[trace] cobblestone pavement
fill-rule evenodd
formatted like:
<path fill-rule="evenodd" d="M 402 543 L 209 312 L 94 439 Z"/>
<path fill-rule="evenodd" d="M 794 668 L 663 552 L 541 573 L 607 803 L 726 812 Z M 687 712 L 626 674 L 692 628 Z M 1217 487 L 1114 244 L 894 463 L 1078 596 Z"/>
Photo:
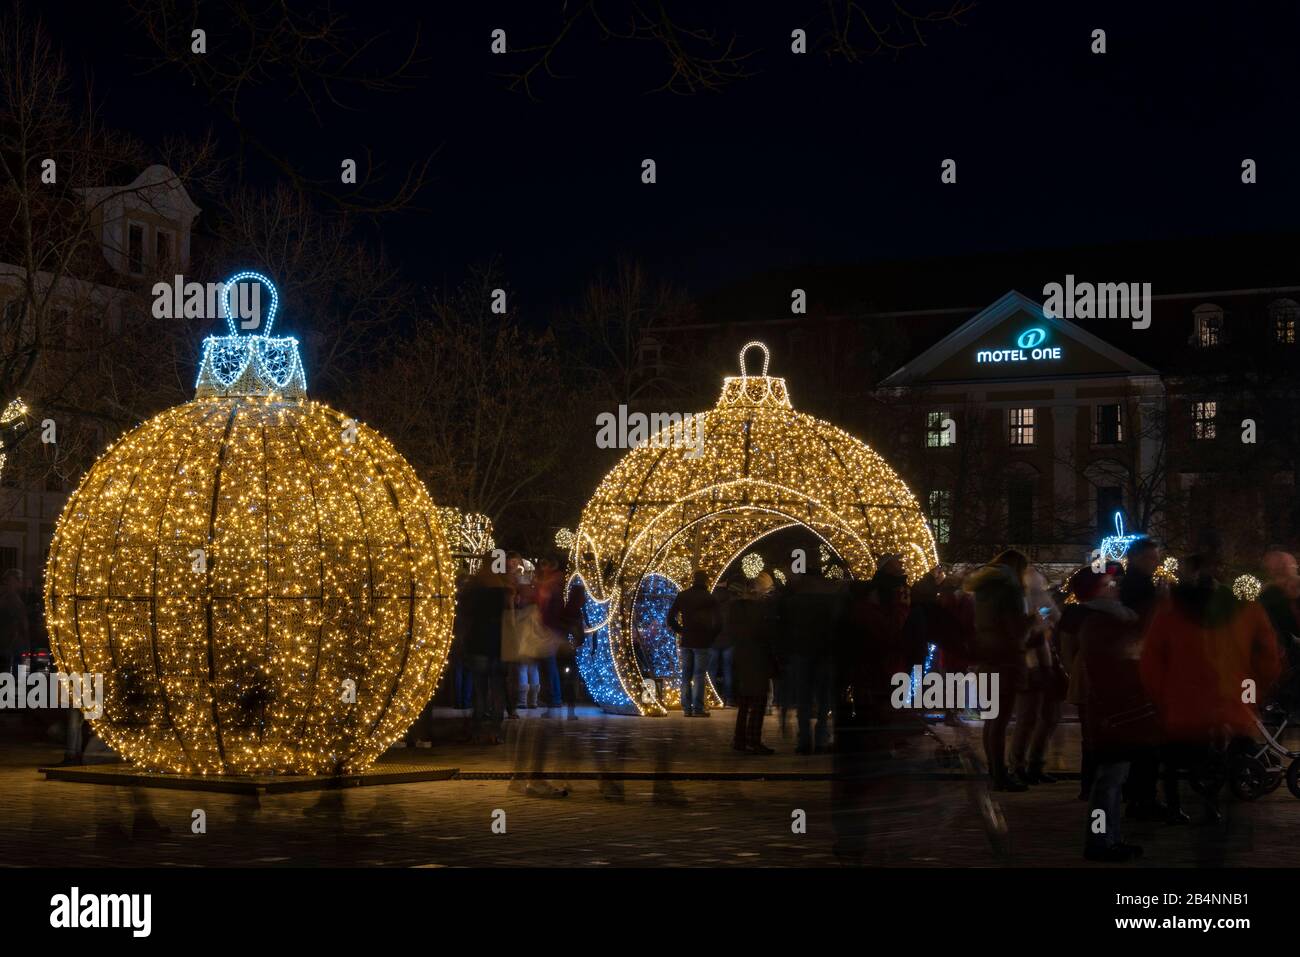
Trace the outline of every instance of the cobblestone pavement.
<path fill-rule="evenodd" d="M 770 717 L 768 739 L 784 753 L 765 759 L 727 751 L 728 712 L 705 720 L 609 718 L 587 712 L 578 723 L 533 718 L 512 724 L 507 744 L 493 748 L 446 744 L 440 739 L 456 736 L 455 718 L 441 718 L 441 735 L 429 757 L 468 772 L 503 775 L 500 779 L 462 779 L 255 798 L 208 792 L 176 791 L 45 781 L 35 768 L 59 760 L 58 749 L 9 734 L 0 746 L 0 844 L 5 865 L 206 867 L 211 866 L 834 866 L 831 783 L 824 780 L 736 780 L 730 772 L 827 772 L 829 759 L 796 757 Z M 867 863 L 912 866 L 1086 866 L 1079 855 L 1086 811 L 1074 780 L 997 797 L 1008 824 L 1009 856 L 996 857 L 963 780 L 901 773 L 886 780 L 865 816 L 871 835 Z M 1252 804 L 1231 803 L 1223 827 L 1132 825 L 1125 838 L 1146 845 L 1147 855 L 1137 866 L 1300 865 L 1300 803 L 1284 787 Z M 567 780 L 567 798 L 529 796 L 505 778 L 514 769 L 540 769 L 559 778 L 565 771 L 643 771 L 712 773 L 715 780 Z M 1052 764 L 1069 768 L 1077 730 L 1061 728 Z M 206 812 L 206 834 L 190 832 L 195 809 Z M 806 833 L 793 833 L 795 812 L 806 813 Z M 504 812 L 505 833 L 493 833 L 494 812 Z"/>

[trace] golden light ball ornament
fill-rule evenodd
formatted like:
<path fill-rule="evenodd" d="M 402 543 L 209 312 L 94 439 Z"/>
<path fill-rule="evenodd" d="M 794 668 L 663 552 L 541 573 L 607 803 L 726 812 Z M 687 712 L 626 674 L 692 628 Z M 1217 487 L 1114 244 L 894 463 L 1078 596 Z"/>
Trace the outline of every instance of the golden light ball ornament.
<path fill-rule="evenodd" d="M 647 641 L 672 640 L 659 626 L 649 627 L 639 609 L 657 599 L 642 584 L 662 568 L 704 570 L 715 584 L 726 569 L 760 539 L 786 528 L 801 527 L 816 535 L 826 555 L 836 555 L 853 577 L 869 577 L 881 555 L 900 554 L 908 580 L 915 581 L 939 562 L 935 542 L 915 497 L 885 460 L 865 444 L 832 424 L 793 410 L 784 379 L 768 375 L 769 354 L 765 344 L 750 341 L 740 351 L 740 376 L 726 376 L 716 407 L 673 423 L 628 453 L 607 474 L 584 509 L 570 555 L 571 586 L 585 591 L 584 627 L 590 637 L 578 659 L 588 693 L 607 711 L 659 716 L 679 704 L 679 679 L 646 674 L 644 664 L 666 656 L 647 654 Z M 764 353 L 761 373 L 750 374 L 745 355 L 755 348 Z"/>
<path fill-rule="evenodd" d="M 430 495 L 413 469 L 380 433 L 308 398 L 296 339 L 269 337 L 279 299 L 268 278 L 243 272 L 227 282 L 222 299 L 230 334 L 205 340 L 195 400 L 160 413 L 120 438 L 87 472 L 59 518 L 46 569 L 46 613 L 52 653 L 61 672 L 104 674 L 103 713 L 93 727 L 110 747 L 136 766 L 151 771 L 210 775 L 331 774 L 362 771 L 407 730 L 433 693 L 450 649 L 455 566 Z M 241 335 L 229 313 L 230 290 L 239 282 L 260 282 L 271 291 L 272 307 L 258 335 Z"/>

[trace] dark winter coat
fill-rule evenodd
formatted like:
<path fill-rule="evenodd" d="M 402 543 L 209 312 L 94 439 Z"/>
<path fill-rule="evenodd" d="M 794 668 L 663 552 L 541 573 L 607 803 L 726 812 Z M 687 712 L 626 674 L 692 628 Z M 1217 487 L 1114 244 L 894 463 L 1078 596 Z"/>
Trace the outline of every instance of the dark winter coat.
<path fill-rule="evenodd" d="M 470 582 L 464 591 L 463 612 L 466 617 L 463 646 L 466 654 L 499 657 L 501 647 L 502 615 L 507 606 L 510 590 L 503 582 L 499 585 L 491 584 L 475 579 Z"/>
<path fill-rule="evenodd" d="M 844 597 L 835 583 L 818 576 L 802 575 L 795 578 L 782 597 L 779 616 L 781 629 L 780 648 L 784 654 L 817 658 L 828 657 L 831 653 L 837 629 L 843 617 Z"/>
<path fill-rule="evenodd" d="M 736 695 L 743 697 L 758 697 L 767 695 L 769 681 L 774 675 L 776 619 L 772 599 L 745 596 L 733 598 L 729 603 L 727 628 L 732 640 L 734 685 Z"/>
<path fill-rule="evenodd" d="M 1128 760 L 1160 739 L 1156 709 L 1143 688 L 1139 666 L 1143 642 L 1140 619 L 1136 612 L 1111 599 L 1097 599 L 1084 603 L 1089 612 L 1079 631 L 1082 663 L 1087 673 L 1086 701 L 1091 748 L 1102 761 Z"/>
<path fill-rule="evenodd" d="M 1026 611 L 1025 591 L 1022 582 L 1013 569 L 1002 564 L 990 564 L 968 575 L 962 587 L 975 596 L 975 629 L 972 652 L 976 663 L 983 668 L 1000 671 L 1004 682 L 1010 677 L 1016 681 L 1016 687 L 1022 687 L 1026 676 L 1025 650 L 1032 618 Z"/>
<path fill-rule="evenodd" d="M 671 630 L 678 636 L 681 648 L 706 649 L 712 646 L 721 629 L 721 610 L 718 600 L 705 588 L 692 586 L 678 594 L 670 609 L 666 620 Z"/>

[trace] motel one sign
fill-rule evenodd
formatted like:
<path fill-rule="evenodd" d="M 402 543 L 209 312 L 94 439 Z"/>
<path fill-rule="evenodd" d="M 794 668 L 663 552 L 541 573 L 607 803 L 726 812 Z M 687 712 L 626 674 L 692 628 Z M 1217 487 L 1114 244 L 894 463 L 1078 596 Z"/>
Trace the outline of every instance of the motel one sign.
<path fill-rule="evenodd" d="M 998 363 L 1053 360 L 1062 359 L 1062 351 L 1060 346 L 1043 346 L 1047 332 L 1039 326 L 1023 331 L 1017 339 L 1017 348 L 1000 349 L 994 350 L 984 349 L 977 351 L 976 363 Z"/>

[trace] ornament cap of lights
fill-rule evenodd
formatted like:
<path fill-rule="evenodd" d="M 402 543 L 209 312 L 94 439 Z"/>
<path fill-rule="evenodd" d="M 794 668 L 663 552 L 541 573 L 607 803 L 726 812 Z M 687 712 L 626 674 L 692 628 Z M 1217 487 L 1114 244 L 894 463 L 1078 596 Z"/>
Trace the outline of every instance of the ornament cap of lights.
<path fill-rule="evenodd" d="M 753 340 L 745 344 L 739 352 L 740 376 L 729 376 L 724 378 L 722 392 L 717 404 L 717 408 L 734 407 L 763 407 L 792 409 L 784 378 L 769 376 L 770 351 L 762 341 Z M 760 349 L 764 355 L 760 375 L 748 374 L 746 354 L 752 349 Z"/>
<path fill-rule="evenodd" d="M 51 651 L 61 672 L 104 675 L 103 711 L 92 723 L 108 747 L 146 771 L 204 775 L 333 774 L 361 772 L 409 728 L 435 689 L 450 648 L 455 568 L 436 506 L 414 470 L 381 433 L 307 398 L 296 340 L 269 338 L 279 298 L 265 274 L 240 272 L 225 283 L 223 305 L 230 335 L 206 341 L 194 400 L 159 413 L 115 442 L 86 473 L 58 520 L 46 571 L 45 604 Z M 230 291 L 250 278 L 270 290 L 271 308 L 261 335 L 240 335 L 230 308 Z"/>
<path fill-rule="evenodd" d="M 272 396 L 290 399 L 305 397 L 306 385 L 297 339 L 292 337 L 272 338 L 271 333 L 279 306 L 278 291 L 272 281 L 262 273 L 245 270 L 235 274 L 224 282 L 220 299 L 229 335 L 208 337 L 204 342 L 196 388 L 197 397 L 256 396 Z M 257 282 L 270 293 L 270 304 L 265 320 L 253 315 L 258 333 L 241 334 L 231 306 L 231 293 L 240 283 Z"/>
<path fill-rule="evenodd" d="M 812 533 L 852 576 L 869 577 L 881 555 L 900 554 L 909 579 L 914 581 L 939 562 L 934 540 L 915 497 L 883 458 L 843 429 L 793 409 L 784 379 L 769 375 L 770 353 L 765 343 L 750 341 L 739 350 L 740 375 L 726 376 L 715 408 L 694 415 L 703 442 L 692 448 L 654 439 L 628 452 L 605 477 L 584 510 L 570 549 L 570 587 L 585 590 L 584 622 L 591 640 L 578 663 L 588 690 L 603 709 L 624 713 L 659 715 L 678 705 L 679 679 L 656 663 L 672 659 L 662 652 L 674 639 L 660 618 L 672 601 L 663 584 L 688 585 L 692 571 L 705 571 L 716 585 L 723 573 L 762 539 L 782 529 L 802 528 Z M 755 574 L 762 557 L 756 551 L 741 571 Z M 762 365 L 751 371 L 754 349 L 762 353 Z M 655 675 L 645 675 L 642 662 L 649 662 Z"/>

